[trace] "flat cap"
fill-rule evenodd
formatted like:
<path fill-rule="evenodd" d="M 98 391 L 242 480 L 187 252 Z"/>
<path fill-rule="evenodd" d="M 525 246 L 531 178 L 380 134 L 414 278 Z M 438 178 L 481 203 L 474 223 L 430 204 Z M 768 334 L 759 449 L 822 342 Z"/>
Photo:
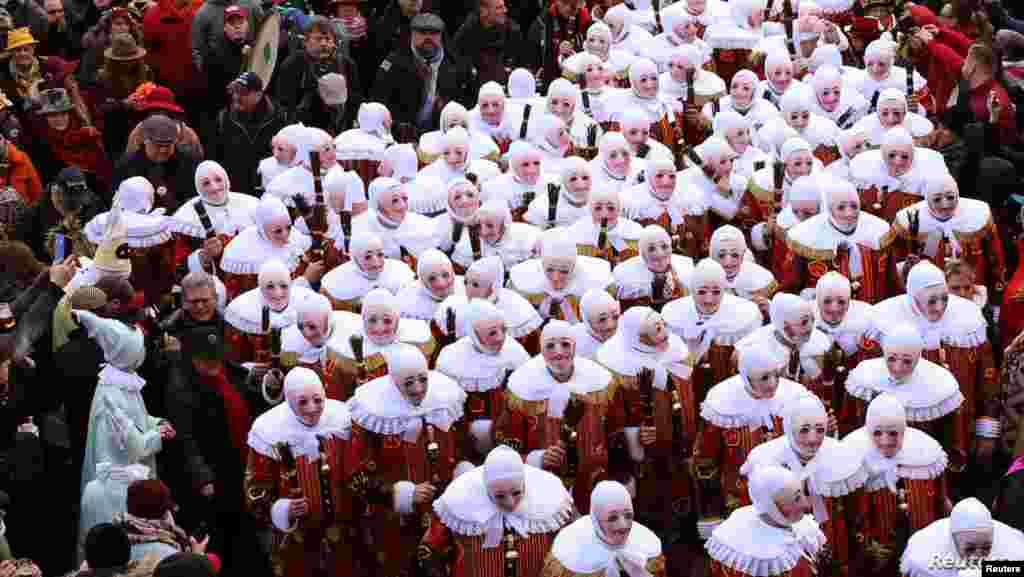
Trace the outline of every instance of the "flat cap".
<path fill-rule="evenodd" d="M 438 15 L 431 13 L 420 13 L 411 20 L 410 28 L 415 31 L 443 33 L 445 29 L 444 21 Z"/>

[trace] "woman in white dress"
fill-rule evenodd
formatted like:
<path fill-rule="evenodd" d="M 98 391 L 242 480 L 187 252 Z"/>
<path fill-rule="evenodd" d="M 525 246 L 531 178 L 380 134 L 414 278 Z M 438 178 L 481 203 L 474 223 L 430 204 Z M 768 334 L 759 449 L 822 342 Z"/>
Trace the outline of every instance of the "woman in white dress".
<path fill-rule="evenodd" d="M 100 463 L 122 466 L 138 464 L 145 465 L 152 477 L 156 474 L 156 454 L 162 450 L 164 441 L 173 439 L 177 433 L 168 421 L 148 414 L 141 392 L 146 383 L 136 372 L 145 359 L 145 342 L 143 334 L 138 327 L 127 325 L 118 320 L 99 317 L 92 312 L 72 310 L 72 318 L 102 349 L 105 363 L 98 376 L 98 383 L 91 405 L 85 453 L 82 467 L 81 482 L 82 489 L 95 478 Z"/>

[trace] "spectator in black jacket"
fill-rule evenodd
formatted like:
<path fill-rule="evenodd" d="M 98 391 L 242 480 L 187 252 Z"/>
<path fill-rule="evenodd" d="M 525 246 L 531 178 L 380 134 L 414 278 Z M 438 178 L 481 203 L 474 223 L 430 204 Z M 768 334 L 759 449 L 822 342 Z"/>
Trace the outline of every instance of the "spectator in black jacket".
<path fill-rule="evenodd" d="M 231 106 L 218 112 L 213 134 L 208 140 L 210 158 L 220 163 L 230 176 L 234 191 L 251 194 L 260 186 L 260 180 L 257 174 L 258 160 L 268 155 L 271 149 L 271 138 L 286 125 L 286 119 L 282 111 L 277 108 L 264 93 L 262 80 L 253 72 L 244 72 L 228 86 L 232 96 Z"/>
<path fill-rule="evenodd" d="M 526 49 L 522 32 L 519 24 L 508 17 L 505 0 L 479 0 L 479 11 L 469 16 L 459 29 L 454 38 L 454 47 L 457 54 L 469 60 L 470 64 L 478 71 L 477 88 L 490 80 L 503 85 L 507 84 L 509 72 L 515 68 L 526 67 L 530 64 L 530 51 Z"/>
<path fill-rule="evenodd" d="M 473 80 L 468 68 L 444 49 L 441 41 L 444 30 L 444 22 L 436 14 L 420 14 L 411 21 L 412 39 L 411 46 L 398 47 L 379 65 L 371 99 L 384 105 L 392 112 L 394 125 L 406 123 L 416 126 L 421 132 L 438 129 L 441 109 L 450 101 L 456 101 L 467 107 L 471 106 Z"/>
<path fill-rule="evenodd" d="M 213 277 L 203 272 L 192 272 L 182 280 L 183 307 L 164 325 L 169 334 L 164 352 L 169 362 L 167 396 L 168 415 L 175 422 L 180 453 L 171 457 L 181 459 L 163 474 L 182 504 L 182 511 L 193 514 L 192 518 L 181 518 L 182 527 L 194 527 L 205 521 L 210 531 L 210 549 L 225 553 L 227 564 L 239 569 L 246 567 L 252 571 L 239 570 L 238 574 L 263 574 L 253 567 L 256 529 L 249 524 L 242 499 L 247 448 L 246 437 L 254 415 L 250 412 L 242 386 L 245 373 L 224 362 L 224 323 L 216 308 L 217 296 Z"/>
<path fill-rule="evenodd" d="M 145 119 L 141 126 L 143 132 L 144 146 L 133 154 L 125 154 L 116 167 L 112 186 L 115 191 L 122 181 L 133 176 L 142 176 L 148 179 L 156 189 L 157 195 L 154 208 L 163 207 L 170 215 L 186 200 L 197 194 L 194 182 L 194 173 L 200 161 L 189 147 L 177 144 L 181 127 L 179 123 L 166 116 L 158 114 Z"/>
<path fill-rule="evenodd" d="M 208 86 L 206 101 L 207 110 L 212 114 L 229 104 L 228 87 L 246 67 L 247 56 L 244 51 L 251 36 L 247 11 L 242 6 L 232 5 L 224 9 L 224 23 L 220 41 L 216 45 L 206 63 Z"/>
<path fill-rule="evenodd" d="M 320 78 L 330 73 L 341 74 L 347 81 L 348 95 L 348 103 L 357 109 L 362 100 L 362 91 L 356 64 L 339 48 L 333 25 L 326 18 L 319 16 L 312 16 L 304 28 L 303 50 L 293 53 L 280 63 L 276 73 L 276 101 L 280 107 L 287 111 L 289 118 L 294 118 L 296 110 L 307 96 L 312 96 L 313 100 L 312 107 L 324 106 L 318 91 Z"/>

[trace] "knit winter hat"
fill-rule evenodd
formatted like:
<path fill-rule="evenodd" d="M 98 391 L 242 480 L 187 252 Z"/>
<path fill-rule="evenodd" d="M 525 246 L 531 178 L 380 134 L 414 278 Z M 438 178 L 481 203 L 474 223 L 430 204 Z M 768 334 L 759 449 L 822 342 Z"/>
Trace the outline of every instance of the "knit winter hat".
<path fill-rule="evenodd" d="M 171 496 L 170 490 L 161 480 L 140 480 L 132 482 L 128 487 L 127 492 L 126 510 L 129 514 L 144 519 L 162 519 L 168 511 L 173 511 L 176 506 Z"/>

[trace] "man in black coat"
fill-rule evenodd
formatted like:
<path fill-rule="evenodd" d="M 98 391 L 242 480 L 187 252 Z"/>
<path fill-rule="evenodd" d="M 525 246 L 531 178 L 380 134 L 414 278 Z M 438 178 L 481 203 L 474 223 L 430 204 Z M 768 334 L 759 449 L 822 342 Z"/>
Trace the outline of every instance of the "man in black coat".
<path fill-rule="evenodd" d="M 276 103 L 287 112 L 290 120 L 295 118 L 296 110 L 301 106 L 324 106 L 319 93 L 319 79 L 331 73 L 343 75 L 346 80 L 348 94 L 346 108 L 353 116 L 361 103 L 363 91 L 359 82 L 358 66 L 339 48 L 334 29 L 330 22 L 322 16 L 312 16 L 303 31 L 303 50 L 295 52 L 286 58 L 275 72 L 276 81 Z M 302 102 L 310 96 L 314 99 L 312 104 Z"/>
<path fill-rule="evenodd" d="M 479 0 L 479 10 L 468 17 L 453 38 L 455 51 L 469 61 L 477 72 L 477 88 L 488 81 L 493 81 L 506 86 L 509 72 L 513 69 L 530 65 L 532 50 L 527 50 L 519 23 L 509 17 L 504 0 Z"/>
<path fill-rule="evenodd" d="M 223 165 L 231 180 L 232 191 L 253 194 L 260 186 L 261 181 L 256 171 L 259 161 L 270 154 L 272 137 L 287 124 L 285 115 L 264 93 L 262 80 L 253 72 L 245 72 L 229 85 L 232 96 L 231 106 L 218 112 L 214 126 L 214 132 L 208 140 L 208 156 Z"/>
<path fill-rule="evenodd" d="M 123 156 L 115 168 L 112 189 L 116 191 L 122 181 L 133 176 L 143 176 L 152 183 L 157 193 L 153 208 L 164 207 L 169 215 L 178 209 L 181 203 L 196 195 L 194 175 L 200 161 L 190 146 L 177 144 L 179 132 L 181 128 L 178 122 L 164 115 L 159 114 L 148 117 L 141 124 L 144 141 L 144 146 L 132 154 Z"/>
<path fill-rule="evenodd" d="M 177 434 L 176 444 L 164 458 L 170 466 L 161 473 L 183 506 L 181 510 L 194 517 L 179 519 L 184 527 L 195 528 L 204 524 L 211 538 L 210 549 L 225 553 L 226 564 L 235 568 L 238 575 L 260 575 L 264 571 L 253 563 L 260 563 L 255 539 L 256 531 L 249 516 L 244 512 L 243 485 L 247 452 L 246 437 L 254 415 L 250 414 L 243 389 L 237 384 L 244 382 L 244 374 L 224 361 L 224 322 L 216 310 L 217 297 L 213 277 L 203 272 L 192 272 L 182 280 L 182 308 L 163 324 L 168 336 L 163 352 L 167 362 L 166 406 L 169 418 L 175 423 Z"/>
<path fill-rule="evenodd" d="M 468 108 L 472 105 L 473 85 L 475 81 L 471 76 L 469 68 L 443 48 L 441 38 L 444 31 L 444 22 L 436 14 L 419 14 L 411 21 L 412 46 L 403 46 L 393 52 L 379 65 L 371 100 L 382 103 L 391 111 L 394 124 L 399 125 L 407 123 L 417 127 L 422 132 L 437 129 L 439 125 L 440 111 L 449 101 L 457 101 Z"/>

